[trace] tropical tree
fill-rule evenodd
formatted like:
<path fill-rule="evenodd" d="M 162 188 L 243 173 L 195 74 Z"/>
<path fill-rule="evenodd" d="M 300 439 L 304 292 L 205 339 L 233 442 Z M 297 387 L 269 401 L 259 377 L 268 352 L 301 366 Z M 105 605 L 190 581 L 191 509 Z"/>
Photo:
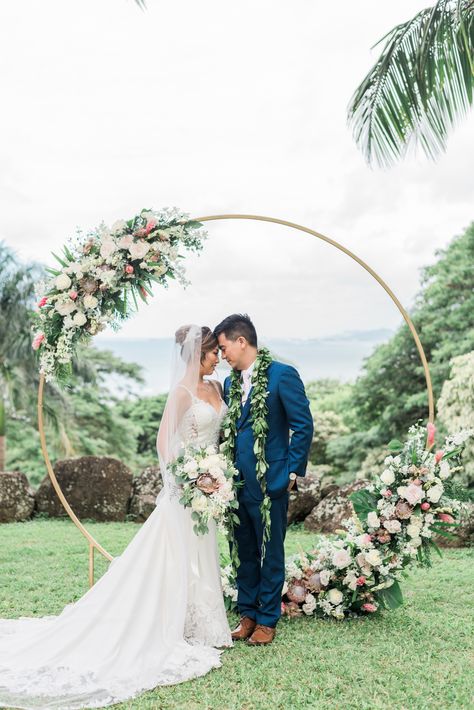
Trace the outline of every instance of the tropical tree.
<path fill-rule="evenodd" d="M 370 163 L 388 166 L 404 156 L 409 146 L 419 144 L 429 157 L 434 158 L 445 149 L 449 132 L 468 111 L 473 102 L 474 68 L 474 0 L 438 0 L 434 6 L 423 10 L 410 20 L 395 27 L 377 43 L 386 42 L 376 62 L 355 92 L 350 102 L 348 117 L 357 143 Z"/>

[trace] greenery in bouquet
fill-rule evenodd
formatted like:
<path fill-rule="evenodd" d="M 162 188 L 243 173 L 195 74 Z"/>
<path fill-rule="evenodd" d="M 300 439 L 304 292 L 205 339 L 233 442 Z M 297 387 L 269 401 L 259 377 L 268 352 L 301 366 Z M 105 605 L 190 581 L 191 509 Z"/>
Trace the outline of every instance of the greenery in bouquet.
<path fill-rule="evenodd" d="M 39 299 L 36 317 L 37 327 L 32 346 L 39 354 L 41 371 L 47 379 L 65 379 L 70 371 L 70 364 L 78 343 L 86 341 L 109 324 L 116 329 L 138 306 L 138 299 L 145 301 L 152 292 L 153 282 L 166 287 L 171 279 L 177 279 L 183 286 L 187 283 L 181 261 L 184 257 L 181 251 L 201 251 L 206 234 L 200 222 L 190 220 L 188 215 L 173 208 L 156 211 L 144 209 L 130 220 L 117 220 L 110 228 L 103 224 L 87 234 L 80 233 L 65 246 L 61 255 L 54 255 L 60 267 L 46 269 L 51 278 L 38 284 L 37 295 Z"/>

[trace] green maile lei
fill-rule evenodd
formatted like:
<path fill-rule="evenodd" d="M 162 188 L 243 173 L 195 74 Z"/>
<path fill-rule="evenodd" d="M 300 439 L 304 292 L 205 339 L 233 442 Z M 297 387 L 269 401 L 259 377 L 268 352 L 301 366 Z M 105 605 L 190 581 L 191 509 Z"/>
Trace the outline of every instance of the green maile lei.
<path fill-rule="evenodd" d="M 261 559 L 262 565 L 265 556 L 266 544 L 270 538 L 271 522 L 270 514 L 271 500 L 267 493 L 266 473 L 268 466 L 265 456 L 265 448 L 268 429 L 268 409 L 266 401 L 268 396 L 268 369 L 273 360 L 267 348 L 262 348 L 258 350 L 252 377 L 252 389 L 250 395 L 250 414 L 254 439 L 254 452 L 257 460 L 256 467 L 256 477 L 260 485 L 263 496 L 260 511 L 262 516 L 263 532 L 261 552 Z M 234 461 L 237 430 L 237 422 L 241 414 L 242 406 L 241 377 L 239 371 L 233 370 L 231 374 L 231 381 L 228 399 L 228 412 L 224 424 L 224 452 L 230 459 Z"/>

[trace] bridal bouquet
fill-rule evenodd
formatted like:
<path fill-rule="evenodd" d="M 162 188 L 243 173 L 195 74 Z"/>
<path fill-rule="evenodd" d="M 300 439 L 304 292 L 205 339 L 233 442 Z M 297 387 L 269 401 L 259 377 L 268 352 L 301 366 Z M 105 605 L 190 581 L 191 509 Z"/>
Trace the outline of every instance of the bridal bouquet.
<path fill-rule="evenodd" d="M 191 518 L 195 521 L 194 531 L 198 536 L 207 533 L 209 520 L 215 520 L 220 530 L 226 533 L 234 524 L 238 524 L 238 519 L 233 511 L 238 508 L 235 478 L 237 471 L 231 462 L 212 445 L 205 448 L 189 447 L 170 465 L 170 469 L 182 491 L 180 502 L 183 506 L 192 508 Z"/>

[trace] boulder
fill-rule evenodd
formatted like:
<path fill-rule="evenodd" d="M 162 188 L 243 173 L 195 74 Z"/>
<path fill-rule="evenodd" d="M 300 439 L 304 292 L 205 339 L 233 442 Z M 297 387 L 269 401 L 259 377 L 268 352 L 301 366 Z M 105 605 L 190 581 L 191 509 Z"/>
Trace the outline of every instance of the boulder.
<path fill-rule="evenodd" d="M 0 523 L 5 523 L 23 521 L 29 519 L 32 515 L 35 503 L 34 492 L 30 486 L 27 478 L 25 474 L 18 471 L 11 472 L 0 472 Z"/>
<path fill-rule="evenodd" d="M 306 519 L 304 525 L 305 529 L 315 532 L 326 533 L 332 533 L 341 528 L 342 521 L 352 516 L 353 512 L 353 508 L 349 498 L 350 494 L 367 486 L 369 482 L 365 480 L 358 480 L 350 484 L 345 485 L 327 494 L 313 509 Z"/>
<path fill-rule="evenodd" d="M 84 456 L 77 458 L 57 461 L 54 468 L 57 479 L 67 500 L 78 517 L 102 521 L 121 521 L 125 520 L 132 491 L 132 472 L 119 460 L 109 457 Z M 46 514 L 51 517 L 62 517 L 67 515 L 53 487 L 49 475 L 43 479 L 35 495 L 38 512 Z"/>
<path fill-rule="evenodd" d="M 454 548 L 452 547 L 468 547 L 474 545 L 474 503 L 470 502 L 462 503 L 461 510 L 460 523 L 458 527 L 454 527 L 450 532 L 454 537 L 453 539 L 447 538 L 441 535 L 435 535 L 433 539 L 438 546 Z"/>
<path fill-rule="evenodd" d="M 339 488 L 338 484 L 333 483 L 329 483 L 321 487 L 321 500 L 326 497 L 331 493 L 338 490 Z"/>
<path fill-rule="evenodd" d="M 138 476 L 134 477 L 132 487 L 132 495 L 129 508 L 129 514 L 135 522 L 144 522 L 154 510 L 156 503 L 156 498 L 162 487 L 162 481 L 159 466 L 151 466 L 144 469 Z"/>
<path fill-rule="evenodd" d="M 298 477 L 297 482 L 298 490 L 290 492 L 287 519 L 287 524 L 302 522 L 319 502 L 321 497 L 320 493 L 321 489 L 321 479 L 315 472 L 308 470 L 305 477 Z"/>

